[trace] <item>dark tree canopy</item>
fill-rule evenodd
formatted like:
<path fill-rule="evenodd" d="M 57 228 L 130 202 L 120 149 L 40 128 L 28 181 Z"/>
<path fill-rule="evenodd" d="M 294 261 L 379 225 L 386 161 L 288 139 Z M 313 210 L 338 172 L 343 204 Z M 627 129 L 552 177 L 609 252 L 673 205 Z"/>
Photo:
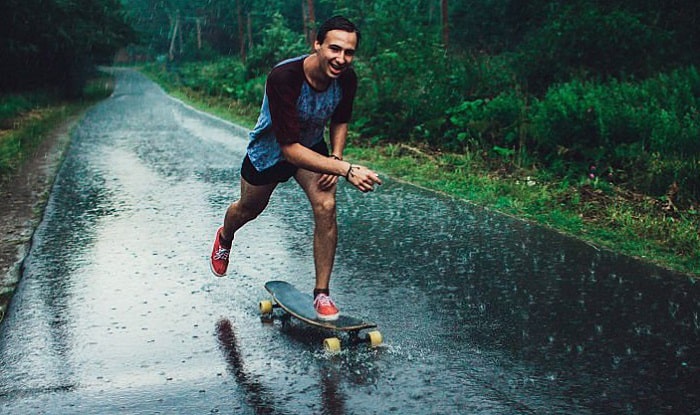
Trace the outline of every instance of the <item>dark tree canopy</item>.
<path fill-rule="evenodd" d="M 28 89 L 50 85 L 61 85 L 70 96 L 79 92 L 85 76 L 85 68 L 92 62 L 109 61 L 118 48 L 136 40 L 133 29 L 126 23 L 121 3 L 117 0 L 6 0 L 0 18 L 0 91 Z"/>

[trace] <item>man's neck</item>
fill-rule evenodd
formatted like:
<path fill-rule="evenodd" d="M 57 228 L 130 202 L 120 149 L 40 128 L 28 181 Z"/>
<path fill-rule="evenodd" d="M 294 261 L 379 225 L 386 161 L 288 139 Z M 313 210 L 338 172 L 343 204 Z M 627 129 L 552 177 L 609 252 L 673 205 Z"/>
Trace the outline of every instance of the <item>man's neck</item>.
<path fill-rule="evenodd" d="M 322 91 L 328 88 L 331 80 L 321 71 L 318 55 L 314 53 L 308 56 L 303 63 L 304 73 L 307 81 L 315 90 Z"/>

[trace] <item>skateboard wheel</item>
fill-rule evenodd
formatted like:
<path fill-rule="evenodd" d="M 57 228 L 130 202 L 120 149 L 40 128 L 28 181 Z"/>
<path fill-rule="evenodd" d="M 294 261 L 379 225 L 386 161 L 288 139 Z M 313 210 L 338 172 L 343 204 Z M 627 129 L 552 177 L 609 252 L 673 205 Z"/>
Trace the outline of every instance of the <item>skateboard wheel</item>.
<path fill-rule="evenodd" d="M 260 313 L 263 315 L 267 315 L 272 313 L 273 311 L 273 305 L 271 301 L 269 300 L 263 300 L 259 302 Z"/>
<path fill-rule="evenodd" d="M 368 338 L 371 346 L 373 347 L 377 347 L 382 344 L 383 340 L 382 334 L 378 331 L 370 331 L 372 332 L 368 332 Z"/>
<path fill-rule="evenodd" d="M 336 337 L 332 337 L 330 338 L 326 338 L 324 341 L 324 348 L 327 352 L 332 353 L 339 352 L 341 349 L 341 345 L 340 340 Z"/>

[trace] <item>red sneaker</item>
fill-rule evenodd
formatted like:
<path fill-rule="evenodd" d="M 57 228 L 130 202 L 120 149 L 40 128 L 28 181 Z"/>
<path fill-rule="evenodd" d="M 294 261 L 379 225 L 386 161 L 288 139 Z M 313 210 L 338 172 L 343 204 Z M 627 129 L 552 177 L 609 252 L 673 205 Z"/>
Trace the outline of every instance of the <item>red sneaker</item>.
<path fill-rule="evenodd" d="M 338 319 L 340 313 L 338 309 L 335 304 L 329 296 L 325 294 L 320 294 L 316 296 L 313 304 L 316 311 L 317 317 L 319 320 L 328 321 L 333 321 Z"/>
<path fill-rule="evenodd" d="M 221 226 L 217 231 L 216 235 L 210 260 L 210 267 L 212 271 L 217 277 L 221 277 L 225 276 L 229 262 L 230 251 L 230 247 L 228 248 L 223 247 L 220 242 L 220 232 L 224 229 Z"/>

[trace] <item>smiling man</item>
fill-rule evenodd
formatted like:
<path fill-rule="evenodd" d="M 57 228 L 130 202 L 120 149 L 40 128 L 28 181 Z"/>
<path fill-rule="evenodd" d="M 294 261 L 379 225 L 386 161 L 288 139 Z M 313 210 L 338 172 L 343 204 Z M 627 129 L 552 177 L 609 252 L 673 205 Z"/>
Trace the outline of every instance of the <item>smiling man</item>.
<path fill-rule="evenodd" d="M 256 126 L 250 133 L 250 140 L 241 170 L 240 198 L 229 206 L 224 217 L 224 224 L 217 231 L 210 260 L 212 272 L 218 276 L 225 276 L 228 267 L 231 247 L 236 231 L 262 213 L 277 185 L 293 177 L 303 190 L 310 202 L 314 218 L 313 254 L 315 269 L 314 307 L 320 320 L 336 320 L 339 314 L 338 308 L 330 297 L 329 287 L 338 239 L 338 230 L 336 218 L 336 184 L 341 176 L 361 192 L 368 192 L 381 183 L 378 175 L 370 169 L 344 161 L 343 156 L 357 84 L 357 77 L 351 65 L 360 39 L 360 33 L 352 22 L 340 15 L 326 21 L 319 27 L 313 53 L 283 61 L 273 68 L 267 78 L 261 111 Z M 324 138 L 327 125 L 329 133 L 330 149 Z"/>

